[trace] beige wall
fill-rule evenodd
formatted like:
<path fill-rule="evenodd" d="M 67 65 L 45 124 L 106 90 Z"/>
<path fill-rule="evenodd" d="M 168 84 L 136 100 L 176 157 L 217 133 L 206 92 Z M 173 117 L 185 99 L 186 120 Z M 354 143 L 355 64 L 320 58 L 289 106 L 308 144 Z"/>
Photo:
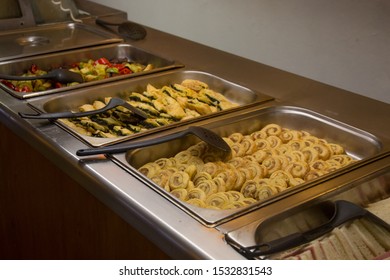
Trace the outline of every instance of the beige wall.
<path fill-rule="evenodd" d="M 96 2 L 126 11 L 130 20 L 248 58 L 269 65 L 370 97 L 390 103 L 390 0 L 384 0 L 207 0 L 93 0 Z"/>

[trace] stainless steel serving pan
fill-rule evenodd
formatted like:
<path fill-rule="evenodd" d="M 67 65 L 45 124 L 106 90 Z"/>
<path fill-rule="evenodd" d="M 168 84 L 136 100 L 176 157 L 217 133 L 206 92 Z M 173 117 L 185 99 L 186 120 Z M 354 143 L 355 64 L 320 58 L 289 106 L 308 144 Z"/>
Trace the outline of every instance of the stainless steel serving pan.
<path fill-rule="evenodd" d="M 195 125 L 202 125 L 225 137 L 237 132 L 248 134 L 259 130 L 267 124 L 274 123 L 286 128 L 307 131 L 316 136 L 333 143 L 337 143 L 343 146 L 348 154 L 359 161 L 348 166 L 327 174 L 319 178 L 288 189 L 267 199 L 244 208 L 235 210 L 216 210 L 194 207 L 177 199 L 137 171 L 137 169 L 146 163 L 162 158 L 171 157 L 196 143 L 198 139 L 191 137 L 184 138 L 149 147 L 129 151 L 124 154 L 113 155 L 114 160 L 129 170 L 130 173 L 136 176 L 148 186 L 156 190 L 174 203 L 180 208 L 204 224 L 210 226 L 215 226 L 259 207 L 263 207 L 292 194 L 307 189 L 336 176 L 340 175 L 389 150 L 389 144 L 383 145 L 382 141 L 369 133 L 304 108 L 289 106 L 269 106 L 265 104 L 256 108 L 251 108 L 243 112 L 223 116 L 217 120 L 200 121 Z"/>
<path fill-rule="evenodd" d="M 0 87 L 14 96 L 20 98 L 28 98 L 50 94 L 66 91 L 70 89 L 82 88 L 88 86 L 144 75 L 181 67 L 184 67 L 180 63 L 155 55 L 137 48 L 131 45 L 123 43 L 116 43 L 114 44 L 102 45 L 63 52 L 48 54 L 9 61 L 0 62 L 0 73 L 12 75 L 18 75 L 27 71 L 33 64 L 37 65 L 39 69 L 48 70 L 71 65 L 76 62 L 94 60 L 104 57 L 110 60 L 123 60 L 137 62 L 145 65 L 152 64 L 155 68 L 148 71 L 135 73 L 128 75 L 117 76 L 101 80 L 87 82 L 75 85 L 71 87 L 65 87 L 35 92 L 17 92 L 0 83 Z"/>
<path fill-rule="evenodd" d="M 104 30 L 95 26 L 78 23 L 59 23 L 57 24 L 51 24 L 7 31 L 0 32 L 0 61 L 3 61 L 42 54 L 46 54 L 61 51 L 97 45 L 122 42 L 124 40 Z"/>
<path fill-rule="evenodd" d="M 143 92 L 148 84 L 150 84 L 158 88 L 175 83 L 180 83 L 185 79 L 196 79 L 208 84 L 210 88 L 221 93 L 228 99 L 239 104 L 239 106 L 234 108 L 191 119 L 185 120 L 171 124 L 141 132 L 128 136 L 112 138 L 100 138 L 83 135 L 70 128 L 59 121 L 57 123 L 80 139 L 93 146 L 102 146 L 124 141 L 160 131 L 190 123 L 255 105 L 272 99 L 271 97 L 251 90 L 211 74 L 205 72 L 186 70 L 178 70 L 158 73 L 134 79 L 118 81 L 114 83 L 107 84 L 103 84 L 98 87 L 90 87 L 50 97 L 41 97 L 28 103 L 41 112 L 49 113 L 54 112 L 77 110 L 79 106 L 105 97 L 112 96 L 123 97 L 132 92 Z"/>
<path fill-rule="evenodd" d="M 381 169 L 355 181 L 353 181 L 343 186 L 336 187 L 331 191 L 319 196 L 312 200 L 298 202 L 296 206 L 290 209 L 279 212 L 265 218 L 257 210 L 259 219 L 229 232 L 225 235 L 229 244 L 240 250 L 262 243 L 270 242 L 279 238 L 287 236 L 294 233 L 302 233 L 322 225 L 328 221 L 332 213 L 329 213 L 328 209 L 323 207 L 324 203 L 341 200 L 349 201 L 361 207 L 367 207 L 369 204 L 377 202 L 390 197 L 390 166 L 388 165 Z M 376 208 L 373 213 L 383 220 L 387 218 L 388 214 Z M 266 258 L 271 259 L 275 258 L 278 254 L 272 254 L 270 255 L 258 256 L 258 258 Z M 370 211 L 371 208 L 366 208 Z"/>

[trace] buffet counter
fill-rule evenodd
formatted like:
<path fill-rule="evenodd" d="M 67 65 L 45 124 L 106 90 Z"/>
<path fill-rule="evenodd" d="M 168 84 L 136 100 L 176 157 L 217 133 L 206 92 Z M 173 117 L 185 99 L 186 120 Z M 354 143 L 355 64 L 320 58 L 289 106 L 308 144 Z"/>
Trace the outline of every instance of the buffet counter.
<path fill-rule="evenodd" d="M 389 129 L 390 105 L 374 100 L 227 53 L 147 27 L 147 36 L 141 41 L 124 40 L 129 44 L 145 51 L 180 62 L 184 66 L 182 70 L 193 70 L 207 72 L 270 97 L 270 100 L 248 109 L 248 113 L 270 106 L 288 105 L 307 109 L 364 131 L 380 139 L 379 152 L 359 165 L 338 176 L 331 177 L 314 188 L 309 188 L 245 213 L 238 214 L 235 219 L 223 221 L 213 225 L 203 223 L 152 188 L 146 187 L 145 183 L 118 162 L 118 158 L 102 156 L 80 157 L 76 155 L 77 150 L 91 147 L 55 123 L 45 120 L 22 119 L 18 112 L 29 113 L 37 112 L 28 104 L 40 101 L 38 97 L 23 99 L 15 97 L 0 88 L 1 151 L 0 172 L 0 241 L 0 259 L 48 258 L 67 259 L 138 259 L 158 259 L 162 258 L 185 259 L 246 259 L 234 247 L 227 243 L 226 236 L 233 240 L 237 239 L 235 232 L 246 225 L 287 210 L 331 191 L 338 191 L 341 187 L 366 178 L 372 180 L 374 175 L 381 174 L 390 167 L 390 134 Z M 81 9 L 95 15 L 119 18 L 127 17 L 123 13 L 81 0 L 76 2 Z M 85 18 L 85 23 L 94 25 L 94 18 Z M 143 77 L 135 77 L 132 82 L 142 81 Z M 114 85 L 121 82 L 115 81 L 107 84 Z M 201 121 L 207 126 L 209 119 Z M 154 137 L 146 134 L 145 139 Z"/>

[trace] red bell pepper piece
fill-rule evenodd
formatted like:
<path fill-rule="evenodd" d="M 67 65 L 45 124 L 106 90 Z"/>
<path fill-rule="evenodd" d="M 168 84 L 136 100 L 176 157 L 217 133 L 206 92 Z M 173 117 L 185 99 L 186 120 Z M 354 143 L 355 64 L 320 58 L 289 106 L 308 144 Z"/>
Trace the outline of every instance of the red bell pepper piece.
<path fill-rule="evenodd" d="M 110 66 L 111 64 L 109 60 L 103 57 L 101 58 L 100 58 L 95 61 L 95 65 L 97 64 L 101 64 Z"/>
<path fill-rule="evenodd" d="M 122 75 L 131 74 L 132 72 L 129 68 L 125 67 L 124 68 L 120 70 L 120 74 Z"/>
<path fill-rule="evenodd" d="M 117 68 L 119 72 L 124 68 L 125 68 L 124 64 L 123 64 L 117 63 L 119 64 L 112 64 L 111 67 L 113 68 Z"/>
<path fill-rule="evenodd" d="M 16 88 L 11 82 L 6 80 L 3 80 L 0 82 L 9 88 L 15 91 L 16 89 Z"/>
<path fill-rule="evenodd" d="M 38 66 L 34 64 L 32 64 L 30 68 L 30 72 L 34 74 L 38 71 Z"/>
<path fill-rule="evenodd" d="M 16 90 L 16 91 L 21 92 L 32 92 L 32 89 L 26 85 L 22 86 L 24 87 L 18 87 Z"/>

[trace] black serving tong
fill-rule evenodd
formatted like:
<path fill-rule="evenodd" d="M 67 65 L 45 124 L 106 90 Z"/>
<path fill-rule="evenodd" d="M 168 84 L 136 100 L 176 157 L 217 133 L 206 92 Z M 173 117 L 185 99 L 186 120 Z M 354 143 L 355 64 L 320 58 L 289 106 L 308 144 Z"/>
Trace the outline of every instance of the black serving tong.
<path fill-rule="evenodd" d="M 343 200 L 339 200 L 334 202 L 326 201 L 327 206 L 332 205 L 334 208 L 334 213 L 330 220 L 315 228 L 302 233 L 301 232 L 297 232 L 278 239 L 252 246 L 241 248 L 237 248 L 240 253 L 249 258 L 252 258 L 269 255 L 290 249 L 295 247 L 312 241 L 331 231 L 335 228 L 347 222 L 348 221 L 360 218 L 367 218 L 389 230 L 390 230 L 390 225 L 378 217 L 367 210 L 351 202 Z"/>
<path fill-rule="evenodd" d="M 70 71 L 71 70 L 63 69 L 59 68 L 51 71 L 46 74 L 41 75 L 27 76 L 21 76 L 9 75 L 0 73 L 0 79 L 11 80 L 25 81 L 28 80 L 49 79 L 51 79 L 61 83 L 70 83 L 74 82 L 83 83 L 84 81 L 82 75 L 78 73 Z"/>
<path fill-rule="evenodd" d="M 71 118 L 75 118 L 93 115 L 102 113 L 114 108 L 118 106 L 122 106 L 128 109 L 136 115 L 142 119 L 146 119 L 147 117 L 146 113 L 139 109 L 133 106 L 124 100 L 120 98 L 116 97 L 112 97 L 109 102 L 106 106 L 100 109 L 83 112 L 68 112 L 70 111 L 64 112 L 47 113 L 37 114 L 28 114 L 19 112 L 19 114 L 22 118 L 35 119 L 50 119 Z"/>
<path fill-rule="evenodd" d="M 99 148 L 81 149 L 75 153 L 79 156 L 84 156 L 102 154 L 111 154 L 125 152 L 128 150 L 138 148 L 149 146 L 162 143 L 168 141 L 183 137 L 188 134 L 192 134 L 198 137 L 205 142 L 218 150 L 222 152 L 222 158 L 230 154 L 231 150 L 230 146 L 218 135 L 212 131 L 207 129 L 203 127 L 195 126 L 191 126 L 186 129 L 182 131 L 175 133 L 162 136 L 161 137 L 143 140 L 141 141 L 133 142 L 123 145 L 112 146 Z"/>

